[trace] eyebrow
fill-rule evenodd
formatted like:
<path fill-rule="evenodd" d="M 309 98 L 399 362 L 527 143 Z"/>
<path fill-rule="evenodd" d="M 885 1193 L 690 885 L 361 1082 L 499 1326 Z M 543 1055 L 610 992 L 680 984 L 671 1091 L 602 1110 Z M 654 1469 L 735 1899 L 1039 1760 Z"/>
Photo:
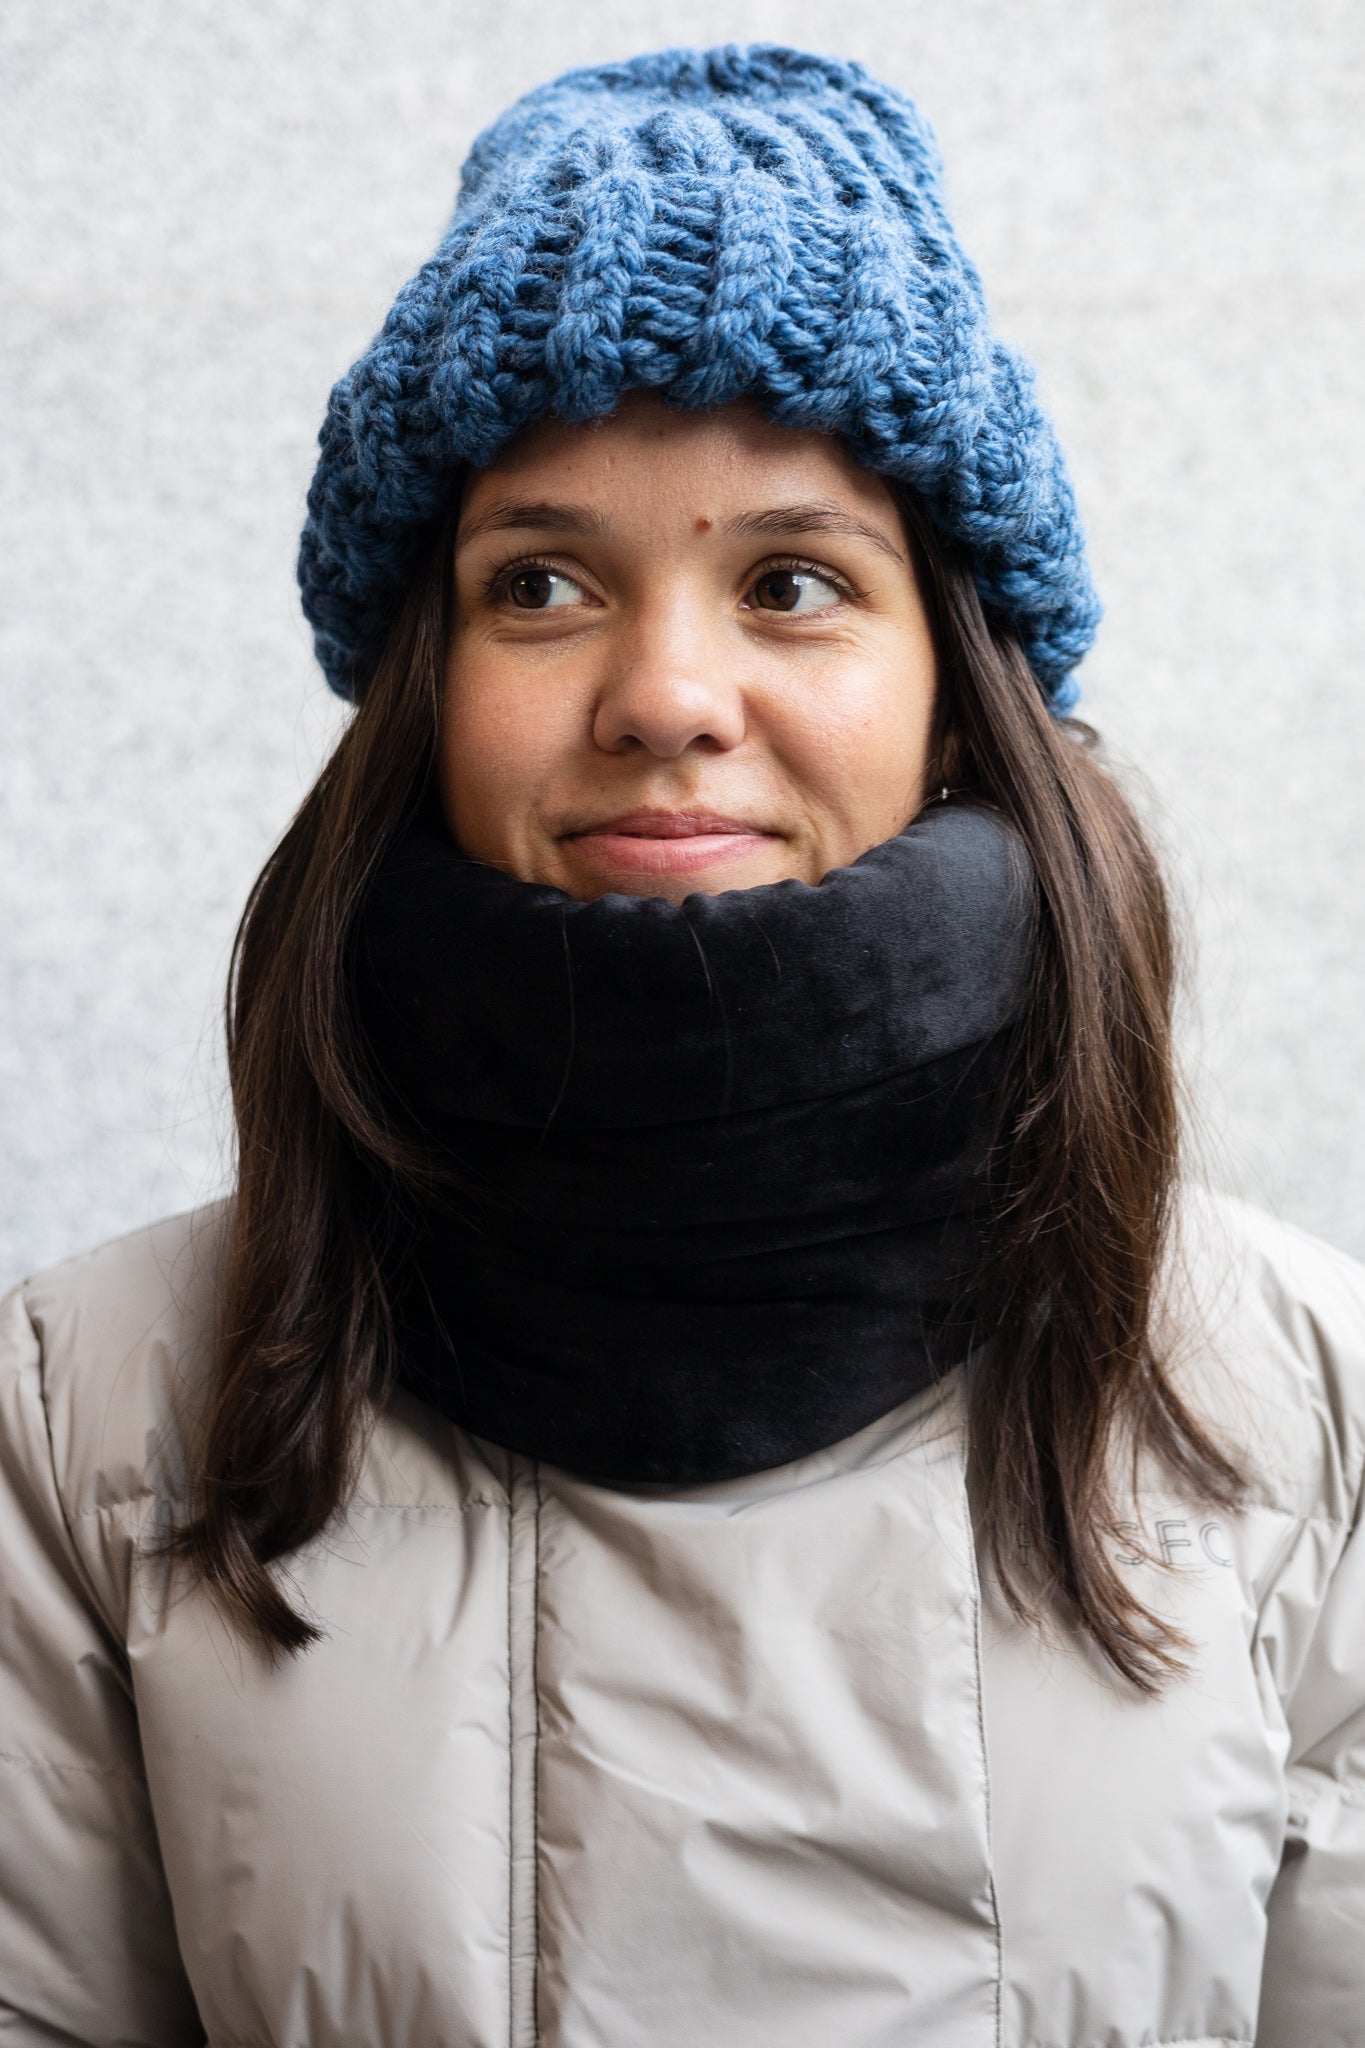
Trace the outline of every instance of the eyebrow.
<path fill-rule="evenodd" d="M 817 533 L 844 535 L 862 538 L 904 566 L 907 562 L 904 553 L 876 526 L 827 501 L 809 501 L 781 505 L 735 516 L 724 524 L 723 531 L 731 537 L 774 537 L 786 534 Z"/>
<path fill-rule="evenodd" d="M 458 549 L 489 532 L 526 529 L 607 536 L 609 524 L 604 515 L 586 507 L 542 501 L 499 501 L 471 521 L 459 523 L 456 544 Z"/>
<path fill-rule="evenodd" d="M 908 558 L 879 528 L 832 503 L 818 500 L 789 503 L 738 514 L 721 523 L 720 532 L 730 538 L 751 538 L 820 533 L 860 537 L 905 567 Z M 507 500 L 496 502 L 457 531 L 457 550 L 489 532 L 530 530 L 609 537 L 612 522 L 595 509 L 570 503 Z"/>

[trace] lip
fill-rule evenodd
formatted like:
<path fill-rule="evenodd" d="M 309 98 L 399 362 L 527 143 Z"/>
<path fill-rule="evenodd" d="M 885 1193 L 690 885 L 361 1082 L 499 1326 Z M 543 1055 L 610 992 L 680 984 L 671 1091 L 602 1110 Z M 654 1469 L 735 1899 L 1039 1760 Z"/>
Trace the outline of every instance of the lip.
<path fill-rule="evenodd" d="M 564 838 L 593 866 L 612 873 L 653 874 L 691 872 L 744 859 L 766 842 L 780 836 L 746 821 L 694 807 L 671 810 L 643 807 L 564 834 Z"/>

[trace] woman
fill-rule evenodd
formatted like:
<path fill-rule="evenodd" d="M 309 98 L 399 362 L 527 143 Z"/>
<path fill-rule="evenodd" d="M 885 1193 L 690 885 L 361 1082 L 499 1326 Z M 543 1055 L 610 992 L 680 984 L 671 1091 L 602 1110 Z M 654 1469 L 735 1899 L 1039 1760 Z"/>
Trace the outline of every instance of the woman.
<path fill-rule="evenodd" d="M 321 661 L 356 716 L 253 891 L 240 930 L 227 1019 L 240 1160 L 235 1196 L 32 1278 L 4 1304 L 0 2018 L 22 2043 L 532 2044 L 877 2043 L 1333 2048 L 1365 2038 L 1365 1541 L 1365 1284 L 1326 1246 L 1178 1181 L 1167 908 L 1141 829 L 1070 711 L 1097 613 L 1062 460 L 943 213 L 933 146 L 914 107 L 852 65 L 764 47 L 665 53 L 571 75 L 521 100 L 474 145 L 450 233 L 331 400 L 299 567 Z"/>

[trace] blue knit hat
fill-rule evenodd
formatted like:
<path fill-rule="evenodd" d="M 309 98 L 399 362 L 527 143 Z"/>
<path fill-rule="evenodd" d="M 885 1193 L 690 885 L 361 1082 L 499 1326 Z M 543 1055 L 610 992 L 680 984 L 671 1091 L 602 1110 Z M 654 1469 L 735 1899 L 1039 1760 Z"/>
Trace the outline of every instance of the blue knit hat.
<path fill-rule="evenodd" d="M 610 413 L 625 389 L 651 386 L 680 407 L 707 408 L 749 394 L 773 422 L 838 432 L 859 464 L 912 486 L 936 532 L 965 551 L 988 613 L 1014 630 L 1054 710 L 1070 709 L 1078 693 L 1071 671 L 1091 643 L 1099 614 L 1069 479 L 1025 362 L 991 335 L 978 272 L 959 247 L 945 210 L 937 145 L 917 106 L 852 63 L 770 45 L 677 49 L 573 71 L 525 95 L 478 137 L 465 164 L 456 212 L 436 253 L 401 290 L 377 338 L 330 394 L 297 574 L 320 662 L 334 690 L 357 695 L 432 524 L 444 512 L 462 465 L 488 466 L 516 429 L 551 412 L 575 422 Z"/>

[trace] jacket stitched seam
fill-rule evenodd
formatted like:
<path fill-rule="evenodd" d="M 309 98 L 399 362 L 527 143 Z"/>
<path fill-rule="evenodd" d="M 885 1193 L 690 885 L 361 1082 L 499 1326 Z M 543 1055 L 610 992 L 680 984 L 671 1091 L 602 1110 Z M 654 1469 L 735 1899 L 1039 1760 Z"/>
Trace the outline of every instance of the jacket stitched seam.
<path fill-rule="evenodd" d="M 1004 1974 L 1003 1936 L 995 1878 L 992 1824 L 992 1788 L 986 1725 L 981 1631 L 982 1621 L 980 1582 L 975 1553 L 975 1529 L 964 1475 L 961 1507 L 972 1595 L 973 1660 L 986 1831 L 988 1891 L 991 1909 L 993 1944 L 995 1953 L 994 2028 L 995 2048 L 1000 2048 L 1003 2041 L 1003 2008 Z"/>
<path fill-rule="evenodd" d="M 424 1502 L 352 1501 L 344 1512 L 374 1512 L 414 1518 L 421 1515 L 446 1515 L 457 1519 L 476 1509 L 501 1509 L 507 1504 L 488 1494 L 480 1493 L 458 1502 Z M 183 1508 L 187 1505 L 187 1496 L 150 1490 L 67 1512 L 63 1504 L 63 1515 L 69 1531 L 79 1522 L 102 1515 L 115 1514 L 151 1503 Z M 1251 1503 L 1255 1510 L 1282 1515 L 1298 1529 L 1312 1527 L 1353 1530 L 1357 1517 L 1332 1515 L 1320 1511 L 1302 1515 L 1291 1509 L 1267 1503 Z M 1148 2048 L 1168 2048 L 1168 2043 L 1151 2043 Z"/>
<path fill-rule="evenodd" d="M 1191 2036 L 1183 2032 L 1180 2036 L 1155 2038 L 1141 2043 L 1139 2048 L 1255 2048 L 1254 2037 L 1242 2035 L 1232 2036 L 1224 2034 Z M 1035 2040 L 1024 2044 L 1024 2048 L 1067 2048 L 1067 2044 L 1047 2043 Z M 1082 2048 L 1107 2048 L 1108 2036 L 1105 2042 L 1082 2043 Z"/>
<path fill-rule="evenodd" d="M 504 1504 L 488 1494 L 477 1494 L 458 1502 L 419 1502 L 353 1501 L 347 1504 L 345 1513 L 369 1511 L 404 1516 L 445 1514 L 457 1518 L 475 1509 L 500 1507 Z M 183 1508 L 188 1504 L 186 1496 L 149 1489 L 145 1492 L 75 1510 L 67 1517 L 69 1524 L 102 1515 L 121 1512 L 151 1503 Z"/>
<path fill-rule="evenodd" d="M 507 1498 L 507 1581 L 506 1604 L 508 1761 L 507 1784 L 508 1825 L 507 1888 L 508 1933 L 507 1946 L 508 2045 L 514 2048 L 516 1967 L 515 1938 L 516 1875 L 515 1864 L 516 1840 L 516 1808 L 515 1787 L 516 1753 L 514 1638 L 515 1517 L 516 1513 L 515 1476 L 509 1455 Z"/>
<path fill-rule="evenodd" d="M 533 1567 L 533 1622 L 531 1644 L 531 1681 L 535 1715 L 535 1745 L 532 1763 L 532 1902 L 533 1966 L 531 1976 L 531 2004 L 533 2039 L 538 2044 L 540 2040 L 539 1995 L 541 1941 L 539 1876 L 540 1872 L 540 1819 L 539 1804 L 541 1737 L 541 1704 L 539 1680 L 539 1648 L 541 1621 L 541 1522 L 542 1500 L 541 1468 L 538 1459 L 533 1466 L 535 1497 Z"/>
<path fill-rule="evenodd" d="M 489 1493 L 479 1493 L 457 1502 L 352 1501 L 346 1509 L 388 1513 L 400 1516 L 423 1514 L 446 1514 L 456 1518 L 476 1508 L 501 1508 L 506 1504 Z M 150 1502 L 185 1508 L 187 1495 L 151 1488 L 142 1492 L 68 1511 L 62 1503 L 68 1525 L 102 1514 L 115 1513 Z M 1336 1529 L 1353 1529 L 1356 1523 L 1356 1512 L 1339 1516 L 1318 1509 L 1305 1514 L 1289 1506 L 1265 1501 L 1246 1502 L 1247 1510 L 1279 1515 L 1299 1527 L 1319 1526 Z M 1148 2048 L 1170 2048 L 1170 2043 L 1151 2043 Z"/>
<path fill-rule="evenodd" d="M 186 1497 L 149 1490 L 142 1493 L 125 1496 L 113 1501 L 105 1502 L 72 1511 L 68 1519 L 72 1526 L 79 1522 L 102 1515 L 123 1512 L 128 1510 L 164 1504 L 171 1507 L 184 1508 L 187 1504 Z"/>
<path fill-rule="evenodd" d="M 1277 1515 L 1297 1525 L 1308 1526 L 1324 1526 L 1332 1528 L 1350 1528 L 1354 1521 L 1354 1514 L 1332 1514 L 1318 1508 L 1304 1514 L 1294 1507 L 1286 1504 L 1252 1499 L 1244 1502 L 1241 1512 L 1267 1513 Z M 1148 2048 L 1184 2048 L 1184 2044 L 1177 2039 L 1174 2043 L 1160 2042 L 1148 2044 Z"/>
<path fill-rule="evenodd" d="M 502 1503 L 489 1494 L 477 1494 L 457 1502 L 351 1502 L 347 1512 L 361 1511 L 380 1512 L 402 1517 L 443 1514 L 458 1517 L 476 1509 L 493 1509 L 501 1507 Z"/>
<path fill-rule="evenodd" d="M 54 1772 L 67 1775 L 92 1777 L 117 1781 L 140 1787 L 143 1781 L 136 1773 L 115 1765 L 108 1766 L 79 1762 L 65 1762 L 44 1758 L 32 1758 L 8 1751 L 0 1751 L 0 1765 L 36 1772 Z"/>
<path fill-rule="evenodd" d="M 22 1297 L 24 1313 L 37 1346 L 38 1385 L 48 1457 L 49 1473 L 61 1520 L 67 1551 L 86 1598 L 117 1655 L 124 1653 L 124 1636 L 100 1595 L 75 1538 L 74 1517 L 66 1497 L 59 1474 L 54 1430 L 48 1394 L 47 1353 L 45 1341 L 40 1338 L 26 1290 Z"/>
<path fill-rule="evenodd" d="M 1317 1766 L 1299 1761 L 1290 1761 L 1285 1768 L 1286 1779 L 1308 1780 L 1310 1785 L 1318 1787 L 1308 1802 L 1313 1806 L 1329 1795 L 1328 1787 L 1336 1790 L 1340 1804 L 1365 1809 L 1365 1785 L 1352 1785 L 1331 1777 Z M 1161 2044 L 1155 2044 L 1155 2048 L 1161 2048 Z"/>

